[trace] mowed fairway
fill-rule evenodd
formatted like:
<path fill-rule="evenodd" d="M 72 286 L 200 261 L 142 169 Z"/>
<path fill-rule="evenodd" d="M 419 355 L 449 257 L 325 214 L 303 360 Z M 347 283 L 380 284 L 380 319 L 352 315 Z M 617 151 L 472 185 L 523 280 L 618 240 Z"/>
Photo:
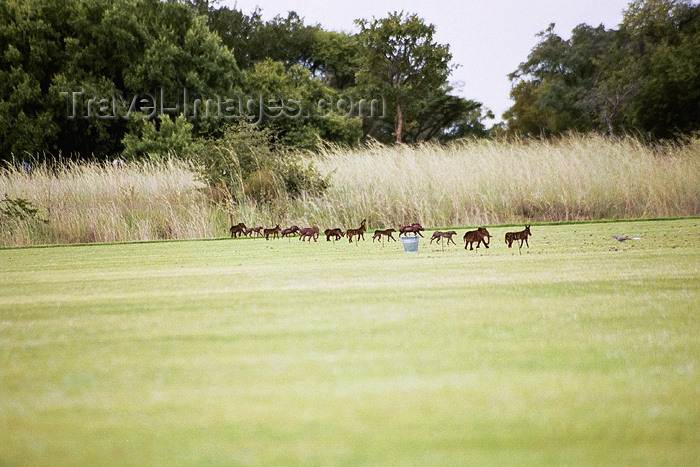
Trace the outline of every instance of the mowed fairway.
<path fill-rule="evenodd" d="M 491 249 L 466 252 L 461 244 L 443 247 L 422 240 L 418 255 L 406 255 L 398 243 L 346 242 L 250 239 L 103 245 L 0 250 L 0 465 L 219 465 L 230 464 L 549 465 L 699 465 L 700 453 L 700 219 L 659 221 L 533 226 L 529 250 L 505 247 L 504 233 L 518 228 L 493 227 Z M 642 240 L 617 243 L 610 235 L 638 236 Z"/>

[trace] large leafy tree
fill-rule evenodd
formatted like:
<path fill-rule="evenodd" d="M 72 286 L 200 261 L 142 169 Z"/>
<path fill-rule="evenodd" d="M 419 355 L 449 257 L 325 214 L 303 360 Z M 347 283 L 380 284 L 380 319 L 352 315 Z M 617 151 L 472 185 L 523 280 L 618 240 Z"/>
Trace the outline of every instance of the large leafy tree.
<path fill-rule="evenodd" d="M 700 4 L 689 0 L 638 0 L 631 3 L 623 16 L 621 31 L 629 37 L 630 47 L 635 52 L 633 65 L 639 78 L 634 99 L 630 102 L 628 120 L 630 125 L 644 132 L 657 137 L 668 137 L 674 134 L 700 130 Z"/>
<path fill-rule="evenodd" d="M 258 8 L 248 15 L 239 10 L 227 7 L 213 8 L 204 0 L 188 0 L 195 10 L 207 13 L 209 27 L 221 37 L 223 42 L 234 55 L 243 75 L 242 94 L 254 100 L 264 97 L 267 116 L 263 116 L 260 123 L 285 145 L 296 147 L 314 147 L 321 140 L 345 144 L 354 144 L 362 138 L 362 121 L 340 117 L 337 107 L 335 114 L 317 109 L 319 102 L 337 103 L 338 99 L 352 97 L 358 52 L 358 43 L 355 37 L 349 34 L 323 30 L 319 25 L 306 25 L 301 17 L 292 11 L 285 16 L 278 16 L 268 21 L 262 21 L 261 12 Z M 284 102 L 293 106 L 282 113 L 276 108 Z M 297 108 L 303 108 L 304 116 L 296 116 Z M 254 113 L 259 111 L 262 104 L 258 102 Z M 321 119 L 318 113 L 325 114 Z M 252 120 L 258 120 L 257 114 Z"/>
<path fill-rule="evenodd" d="M 446 81 L 451 71 L 449 47 L 433 41 L 435 29 L 416 16 L 397 12 L 384 19 L 360 22 L 362 32 L 355 34 L 323 30 L 320 25 L 308 25 L 294 12 L 264 22 L 258 9 L 249 14 L 205 0 L 0 0 L 0 159 L 28 155 L 109 158 L 126 150 L 126 156 L 161 153 L 174 145 L 184 152 L 201 138 L 216 138 L 231 130 L 222 118 L 178 120 L 174 106 L 184 97 L 180 93 L 187 88 L 191 111 L 194 99 L 264 95 L 269 112 L 260 122 L 281 145 L 309 148 L 322 140 L 353 145 L 365 135 L 384 141 L 443 139 L 484 133 L 480 104 L 453 95 Z M 158 97 L 162 88 L 169 114 L 147 121 L 137 118 L 121 118 L 125 112 L 148 109 L 149 103 L 130 108 L 136 95 Z M 386 98 L 386 119 L 356 119 L 359 98 Z M 292 118 L 276 118 L 275 98 L 283 98 L 310 113 Z M 93 118 L 84 118 L 88 98 L 104 99 L 103 105 L 93 101 Z M 72 108 L 73 93 L 77 93 L 77 108 Z M 113 103 L 119 116 L 111 117 Z"/>
<path fill-rule="evenodd" d="M 362 137 L 361 121 L 353 118 L 344 118 L 327 108 L 319 108 L 318 102 L 333 102 L 339 93 L 312 76 L 308 69 L 300 65 L 292 65 L 287 71 L 282 63 L 267 59 L 258 63 L 245 73 L 245 87 L 253 107 L 249 113 L 251 122 L 272 130 L 284 146 L 310 149 L 316 147 L 321 140 L 348 145 L 357 143 Z"/>
<path fill-rule="evenodd" d="M 179 1 L 124 0 L 120 1 L 86 0 L 66 0 L 59 2 L 48 0 L 0 0 L 0 158 L 7 158 L 14 154 L 62 153 L 67 155 L 106 156 L 121 152 L 121 142 L 129 123 L 123 118 L 69 118 L 66 99 L 60 92 L 84 91 L 87 97 L 94 95 L 101 97 L 124 96 L 127 100 L 136 93 L 153 93 L 156 87 L 163 87 L 167 92 L 176 94 L 186 87 L 192 95 L 228 92 L 240 83 L 240 74 L 232 54 L 208 28 L 205 20 Z"/>
<path fill-rule="evenodd" d="M 596 126 L 588 94 L 595 84 L 600 74 L 597 61 L 608 52 L 612 40 L 611 33 L 601 26 L 594 28 L 584 24 L 578 26 L 573 30 L 570 40 L 564 40 L 554 32 L 554 24 L 550 24 L 547 30 L 540 33 L 541 40 L 528 56 L 528 60 L 520 64 L 517 70 L 508 76 L 514 83 L 510 96 L 516 103 L 504 114 L 511 132 L 529 135 L 547 135 L 557 134 L 573 129 L 581 131 L 590 131 Z"/>
<path fill-rule="evenodd" d="M 291 10 L 286 17 L 278 16 L 268 21 L 263 21 L 260 8 L 247 15 L 240 10 L 224 6 L 216 9 L 202 6 L 202 0 L 189 0 L 197 3 L 196 7 L 198 11 L 207 11 L 209 27 L 221 37 L 223 42 L 233 53 L 240 69 L 248 69 L 254 67 L 256 63 L 269 59 L 283 63 L 288 70 L 294 65 L 303 66 L 326 84 L 337 89 L 345 89 L 353 86 L 359 52 L 359 45 L 355 36 L 343 32 L 327 31 L 316 25 L 306 25 L 301 17 Z"/>
<path fill-rule="evenodd" d="M 700 6 L 688 0 L 637 0 L 629 4 L 618 30 L 581 24 L 574 29 L 569 40 L 565 40 L 553 32 L 554 24 L 540 34 L 541 39 L 524 62 L 509 76 L 513 83 L 511 94 L 515 104 L 504 114 L 510 134 L 549 135 L 570 131 L 598 131 L 613 136 L 627 130 L 661 138 L 700 129 Z"/>
<path fill-rule="evenodd" d="M 361 19 L 355 21 L 360 30 L 358 37 L 361 45 L 360 69 L 356 75 L 357 84 L 361 89 L 371 93 L 380 92 L 387 101 L 390 108 L 394 110 L 394 132 L 396 144 L 401 144 L 404 136 L 405 122 L 410 122 L 418 109 L 417 103 L 424 100 L 444 87 L 453 68 L 450 62 L 452 56 L 449 50 L 449 45 L 434 42 L 435 27 L 415 15 L 393 12 L 385 18 L 369 20 Z"/>

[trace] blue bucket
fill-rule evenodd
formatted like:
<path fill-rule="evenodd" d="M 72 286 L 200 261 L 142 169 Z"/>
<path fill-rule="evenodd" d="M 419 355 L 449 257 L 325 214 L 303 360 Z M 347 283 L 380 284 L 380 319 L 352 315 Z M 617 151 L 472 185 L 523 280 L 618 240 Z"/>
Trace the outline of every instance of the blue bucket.
<path fill-rule="evenodd" d="M 419 237 L 415 236 L 407 237 L 405 236 L 401 238 L 405 253 L 418 253 L 418 247 Z"/>

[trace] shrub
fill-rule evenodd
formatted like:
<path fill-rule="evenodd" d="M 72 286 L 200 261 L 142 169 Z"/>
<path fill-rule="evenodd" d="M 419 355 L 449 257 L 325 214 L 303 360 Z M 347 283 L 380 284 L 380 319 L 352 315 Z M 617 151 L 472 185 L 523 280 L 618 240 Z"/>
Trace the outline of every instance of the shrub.
<path fill-rule="evenodd" d="M 39 223 L 47 223 L 47 220 L 39 216 L 39 210 L 34 203 L 24 198 L 11 198 L 6 195 L 4 199 L 0 200 L 0 222 L 3 226 L 3 229 L 11 233 L 17 229 L 22 227 L 27 230 L 34 231 Z"/>
<path fill-rule="evenodd" d="M 244 184 L 246 196 L 253 199 L 265 202 L 271 202 L 279 199 L 283 195 L 284 190 L 282 185 L 283 181 L 278 175 L 268 168 L 262 168 L 253 172 L 248 176 L 245 184 Z"/>
<path fill-rule="evenodd" d="M 278 149 L 274 143 L 274 133 L 269 129 L 261 128 L 245 124 L 237 124 L 225 128 L 220 138 L 201 140 L 196 147 L 193 157 L 200 167 L 203 177 L 211 186 L 227 191 L 233 201 L 241 201 L 250 199 L 256 202 L 277 199 L 285 195 L 295 196 L 303 192 L 319 194 L 327 187 L 327 181 L 318 174 L 313 165 L 294 153 Z"/>

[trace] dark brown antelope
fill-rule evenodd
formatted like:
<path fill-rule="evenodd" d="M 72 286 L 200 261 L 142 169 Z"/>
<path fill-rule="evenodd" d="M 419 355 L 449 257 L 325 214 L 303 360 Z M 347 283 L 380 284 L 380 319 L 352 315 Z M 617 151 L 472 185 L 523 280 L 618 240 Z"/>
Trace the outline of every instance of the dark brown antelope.
<path fill-rule="evenodd" d="M 476 248 L 479 248 L 482 242 L 487 249 L 489 246 L 491 236 L 486 228 L 481 227 L 476 230 L 466 232 L 463 238 L 465 245 L 465 251 L 468 245 L 470 250 L 473 250 L 473 243 L 477 244 Z"/>
<path fill-rule="evenodd" d="M 254 227 L 246 228 L 244 232 L 242 233 L 246 236 L 252 236 L 253 232 L 257 234 L 257 236 L 262 236 L 262 231 L 263 227 L 261 226 L 259 227 Z"/>
<path fill-rule="evenodd" d="M 319 229 L 316 225 L 312 227 L 299 229 L 300 236 L 298 240 L 303 241 L 308 238 L 309 243 L 313 237 L 314 242 L 316 242 L 318 238 L 319 234 Z"/>
<path fill-rule="evenodd" d="M 414 235 L 420 235 L 422 238 L 423 236 L 420 232 L 424 230 L 424 228 L 418 223 L 414 223 L 410 225 L 400 226 L 399 229 L 399 237 L 404 234 L 404 236 L 408 233 L 414 233 Z"/>
<path fill-rule="evenodd" d="M 326 229 L 324 232 L 325 236 L 326 234 L 327 241 L 331 241 L 331 237 L 333 237 L 333 241 L 340 240 L 340 238 L 344 236 L 345 235 L 343 231 L 339 228 L 335 228 L 333 229 Z"/>
<path fill-rule="evenodd" d="M 529 249 L 528 236 L 532 235 L 530 231 L 530 226 L 526 225 L 524 231 L 514 232 L 509 232 L 505 234 L 505 241 L 509 248 L 511 248 L 513 242 L 520 240 L 519 251 L 525 243 Z"/>
<path fill-rule="evenodd" d="M 430 242 L 431 245 L 434 239 L 435 240 L 439 240 L 437 239 L 447 238 L 447 245 L 451 242 L 456 245 L 452 237 L 456 235 L 456 231 L 449 231 L 445 232 L 439 231 L 435 231 L 432 236 Z"/>
<path fill-rule="evenodd" d="M 275 238 L 278 238 L 281 231 L 279 224 L 278 224 L 273 228 L 267 228 L 263 229 L 263 234 L 265 237 L 267 241 L 271 235 Z"/>
<path fill-rule="evenodd" d="M 375 238 L 376 239 L 380 239 L 378 240 L 383 241 L 383 236 L 387 236 L 387 241 L 390 240 L 396 241 L 392 234 L 397 231 L 395 230 L 397 229 L 390 228 L 389 229 L 381 230 L 375 230 L 374 234 L 372 238 L 374 243 Z"/>
<path fill-rule="evenodd" d="M 365 230 L 366 232 L 366 219 L 363 219 L 359 228 L 355 229 L 347 229 L 346 234 L 350 243 L 352 243 L 352 240 L 353 236 L 357 236 L 357 240 L 358 242 L 361 237 L 364 241 L 365 240 L 364 235 Z"/>
<path fill-rule="evenodd" d="M 281 237 L 283 238 L 288 235 L 294 236 L 293 235 L 299 232 L 299 227 L 295 225 L 290 226 L 292 227 L 286 228 L 281 230 Z"/>

